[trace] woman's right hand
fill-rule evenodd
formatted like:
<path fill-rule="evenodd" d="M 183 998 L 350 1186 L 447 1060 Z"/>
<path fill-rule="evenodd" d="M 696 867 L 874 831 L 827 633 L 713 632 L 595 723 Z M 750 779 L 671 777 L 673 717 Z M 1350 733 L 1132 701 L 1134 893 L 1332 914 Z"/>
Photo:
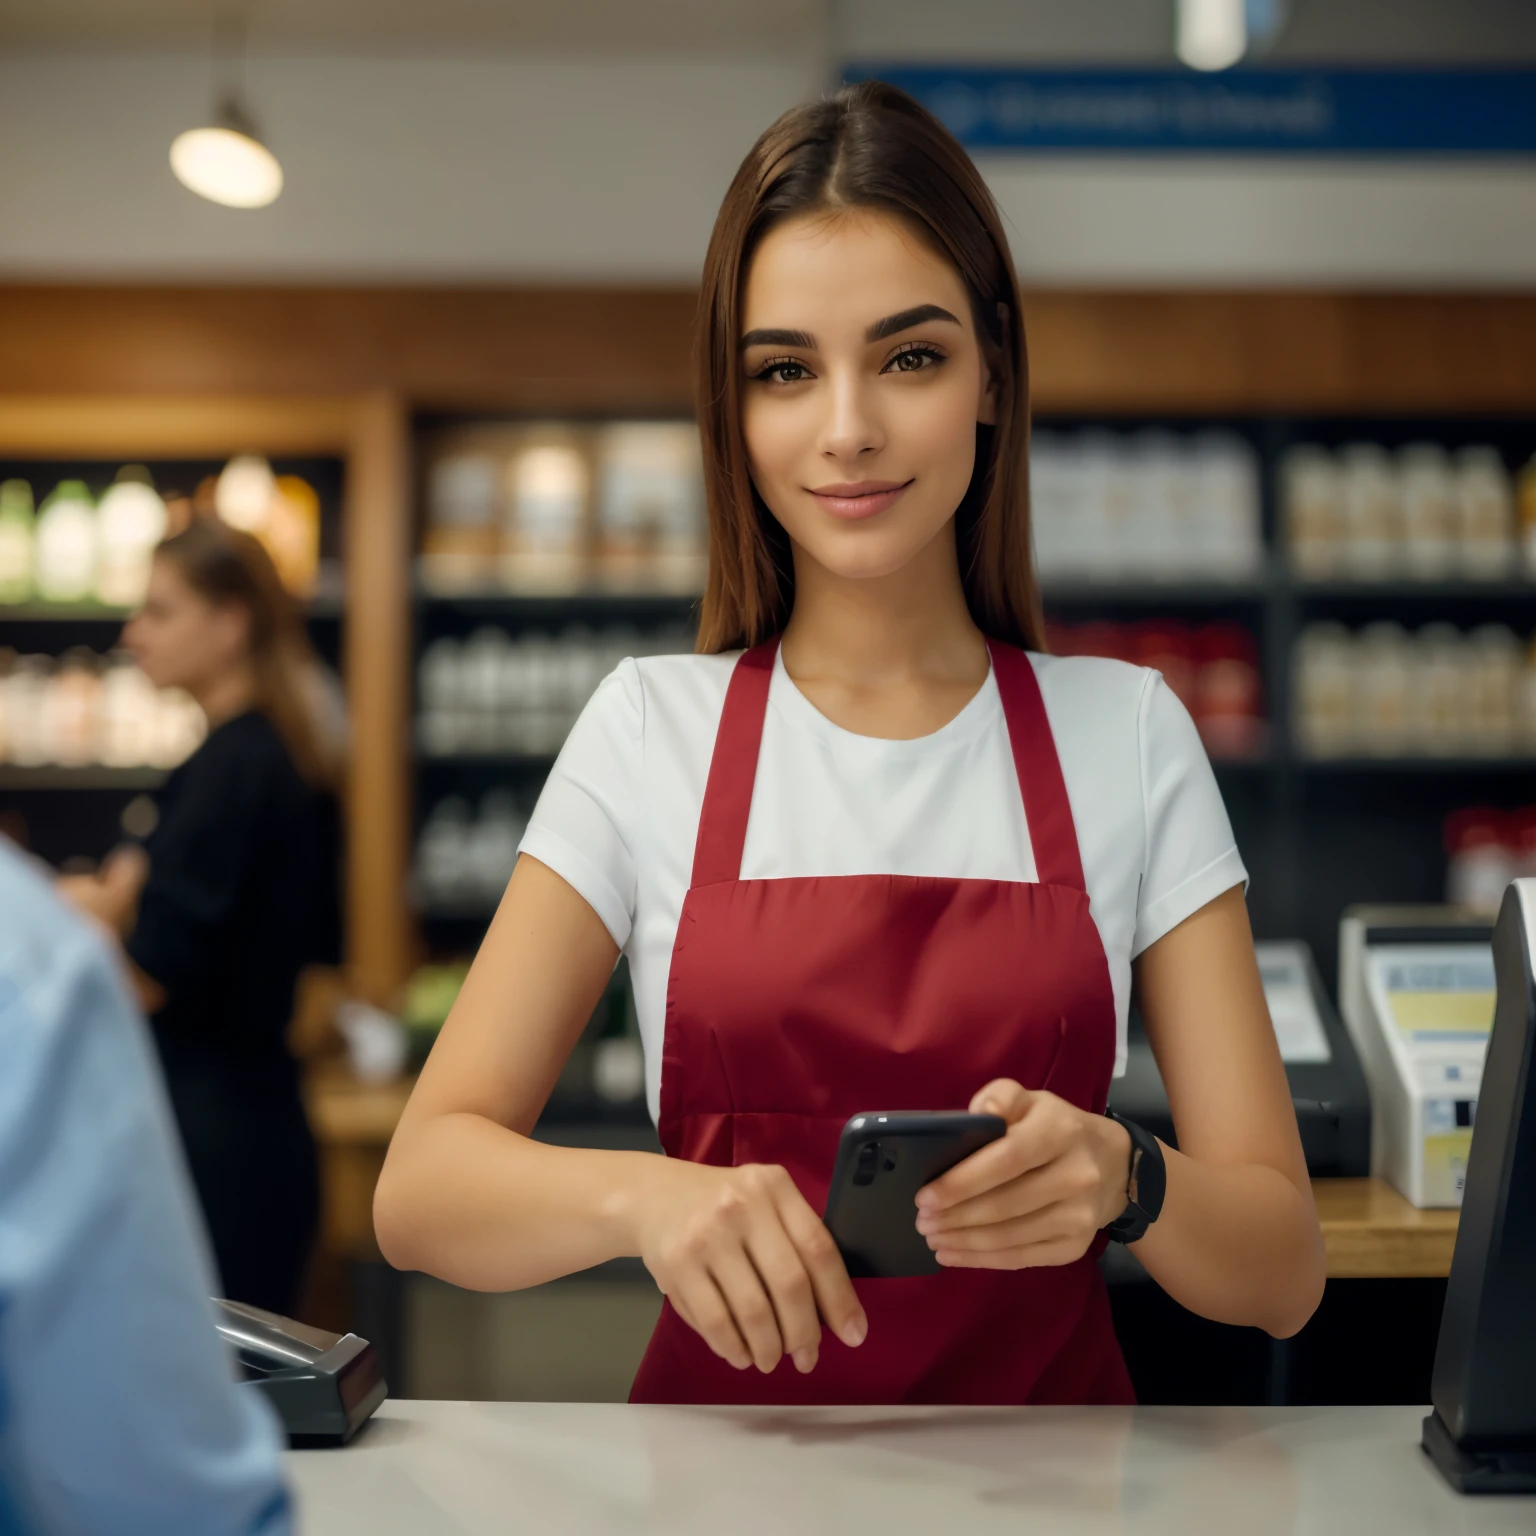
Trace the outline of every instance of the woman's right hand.
<path fill-rule="evenodd" d="M 638 1247 L 644 1263 L 679 1315 L 721 1357 L 740 1370 L 752 1364 L 769 1373 L 787 1352 L 800 1372 L 810 1372 L 817 1362 L 822 1320 L 851 1348 L 863 1343 L 868 1323 L 834 1240 L 782 1166 L 758 1164 L 727 1168 L 661 1158 L 636 1205 Z"/>

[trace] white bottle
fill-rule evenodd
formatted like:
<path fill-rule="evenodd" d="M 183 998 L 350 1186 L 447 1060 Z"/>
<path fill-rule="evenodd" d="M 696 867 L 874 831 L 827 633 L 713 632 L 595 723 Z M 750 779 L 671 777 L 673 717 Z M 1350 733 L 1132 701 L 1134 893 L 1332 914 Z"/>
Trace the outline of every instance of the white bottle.
<path fill-rule="evenodd" d="M 167 524 L 167 508 L 150 481 L 148 470 L 129 465 L 119 472 L 116 483 L 107 490 L 98 507 L 98 549 L 96 592 L 98 600 L 110 606 L 133 607 L 144 601 L 154 548 L 164 535 Z"/>
<path fill-rule="evenodd" d="M 1519 687 L 1523 658 L 1518 638 L 1506 625 L 1493 624 L 1476 627 L 1469 637 L 1470 672 L 1473 683 L 1469 705 L 1468 748 L 1476 754 L 1507 757 L 1515 747 Z"/>
<path fill-rule="evenodd" d="M 93 594 L 97 547 L 97 514 L 84 482 L 68 480 L 61 482 L 44 501 L 37 517 L 35 551 L 35 581 L 38 594 L 44 601 L 65 603 L 87 601 Z"/>
<path fill-rule="evenodd" d="M 1340 575 L 1343 556 L 1343 537 L 1340 474 L 1334 458 L 1324 449 L 1314 444 L 1299 444 L 1287 451 L 1281 465 L 1281 494 L 1286 545 L 1291 571 L 1304 580 L 1323 580 Z"/>
<path fill-rule="evenodd" d="M 102 712 L 100 754 L 102 763 L 115 768 L 147 766 L 155 760 L 155 723 L 158 701 L 154 687 L 128 654 L 120 651 L 112 656 L 102 678 Z"/>
<path fill-rule="evenodd" d="M 1258 575 L 1263 563 L 1260 474 L 1257 456 L 1250 443 L 1233 433 L 1210 431 L 1195 435 L 1186 469 L 1189 497 L 1184 524 L 1186 541 L 1200 570 L 1222 579 L 1242 579 Z"/>
<path fill-rule="evenodd" d="M 0 604 L 25 602 L 32 595 L 35 522 L 31 487 L 26 480 L 13 479 L 0 483 Z"/>
<path fill-rule="evenodd" d="M 1446 579 L 1458 574 L 1456 491 L 1450 461 L 1444 449 L 1432 443 L 1417 443 L 1406 446 L 1399 455 L 1404 533 L 1404 562 L 1408 576 L 1425 580 Z"/>
<path fill-rule="evenodd" d="M 1494 579 L 1508 574 L 1514 561 L 1514 519 L 1513 486 L 1498 450 L 1485 446 L 1463 448 L 1455 458 L 1457 518 L 1462 573 L 1473 579 Z"/>
<path fill-rule="evenodd" d="M 1303 757 L 1327 758 L 1347 755 L 1358 747 L 1358 717 L 1354 695 L 1353 636 L 1340 624 L 1330 622 L 1310 624 L 1298 639 L 1295 653 L 1294 724 Z"/>
<path fill-rule="evenodd" d="M 44 655 L 22 655 L 16 658 L 2 684 L 6 694 L 4 709 L 6 736 L 5 747 L 8 761 L 19 767 L 38 767 L 48 762 L 44 733 L 44 714 L 51 678 L 52 660 Z"/>
<path fill-rule="evenodd" d="M 1399 567 L 1402 547 L 1402 516 L 1400 486 L 1394 465 L 1380 445 L 1356 442 L 1341 451 L 1341 506 L 1348 573 L 1361 580 L 1381 580 L 1394 575 Z"/>
<path fill-rule="evenodd" d="M 1472 664 L 1464 638 L 1452 625 L 1434 622 L 1420 630 L 1414 640 L 1418 654 L 1415 671 L 1416 729 L 1421 750 L 1427 756 L 1450 756 L 1467 750 L 1471 710 Z"/>
<path fill-rule="evenodd" d="M 1411 641 L 1400 625 L 1388 622 L 1370 624 L 1360 634 L 1356 650 L 1355 692 L 1360 743 L 1366 755 L 1395 758 L 1408 754 L 1413 738 Z"/>

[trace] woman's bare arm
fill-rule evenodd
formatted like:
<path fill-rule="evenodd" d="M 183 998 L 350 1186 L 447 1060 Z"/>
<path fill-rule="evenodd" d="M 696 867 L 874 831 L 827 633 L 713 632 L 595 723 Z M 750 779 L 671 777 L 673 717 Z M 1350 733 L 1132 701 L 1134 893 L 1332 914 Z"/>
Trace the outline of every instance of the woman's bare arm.
<path fill-rule="evenodd" d="M 469 1289 L 519 1289 L 618 1255 L 623 1245 L 614 1218 L 614 1199 L 635 1156 L 546 1147 L 529 1135 L 563 1065 L 608 983 L 619 952 L 600 919 L 567 883 L 534 859 L 519 862 L 474 963 L 413 1092 L 390 1147 L 373 1202 L 377 1237 L 387 1259 L 400 1267 L 422 1269 Z"/>
<path fill-rule="evenodd" d="M 1258 1326 L 1282 1338 L 1298 1330 L 1316 1309 L 1324 1281 L 1323 1249 L 1290 1097 L 1259 978 L 1242 893 L 1234 888 L 1199 911 L 1147 950 L 1136 965 L 1143 1016 L 1165 1081 L 1182 1151 L 1166 1149 L 1167 1191 L 1160 1218 L 1133 1247 L 1147 1269 L 1183 1305 L 1214 1320 Z M 919 1192 L 917 1224 L 943 1265 L 1011 1269 L 1073 1262 L 1124 1208 L 1131 1146 L 1124 1127 L 1047 1092 L 999 1078 L 978 1089 L 969 1107 L 1004 1116 L 1009 1131 Z"/>
<path fill-rule="evenodd" d="M 1173 1298 L 1200 1315 L 1228 1323 L 1258 1326 L 1277 1338 L 1291 1336 L 1305 1324 L 1321 1299 L 1325 1276 L 1324 1250 L 1290 1093 L 1261 985 L 1243 893 L 1236 887 L 1198 911 L 1144 952 L 1134 967 L 1141 1014 L 1166 1088 L 1180 1149 L 1165 1149 L 1167 1188 L 1162 1214 L 1132 1251 Z"/>
<path fill-rule="evenodd" d="M 498 1291 L 526 1287 L 620 1256 L 639 1255 L 682 1316 L 723 1359 L 769 1371 L 787 1351 L 802 1372 L 815 1368 L 823 1319 L 850 1345 L 863 1341 L 865 1321 L 835 1245 L 782 1168 L 719 1168 L 647 1154 L 553 1147 L 532 1141 L 530 1133 L 559 1073 L 611 974 L 618 952 L 600 920 L 574 889 L 547 867 L 524 855 L 395 1133 L 375 1195 L 375 1228 L 384 1255 L 398 1267 L 422 1270 L 467 1288 Z"/>

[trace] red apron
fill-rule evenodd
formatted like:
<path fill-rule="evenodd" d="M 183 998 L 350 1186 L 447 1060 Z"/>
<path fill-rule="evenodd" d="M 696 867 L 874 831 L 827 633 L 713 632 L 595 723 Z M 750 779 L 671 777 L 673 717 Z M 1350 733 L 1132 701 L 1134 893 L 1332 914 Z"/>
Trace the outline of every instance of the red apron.
<path fill-rule="evenodd" d="M 853 1113 L 870 1110 L 962 1109 L 986 1081 L 1006 1076 L 1102 1114 L 1115 1056 L 1116 1018 L 1108 967 L 1086 893 L 1072 815 L 1033 666 L 1021 650 L 989 641 L 1037 867 L 1038 883 L 889 874 L 741 880 L 740 871 L 777 638 L 741 656 L 729 685 L 703 800 L 691 885 L 680 916 L 667 992 L 658 1134 L 668 1155 L 716 1165 L 782 1163 L 818 1215 L 823 1211 L 841 1127 Z M 666 1303 L 630 1393 L 632 1402 L 814 1404 L 961 1403 L 1133 1403 L 1098 1264 L 1102 1236 L 1073 1264 L 1006 1272 L 964 1269 L 917 1277 L 855 1281 L 870 1326 L 864 1345 L 851 1350 L 825 1328 L 815 1370 L 802 1376 L 786 1356 L 771 1374 L 727 1365 Z"/>

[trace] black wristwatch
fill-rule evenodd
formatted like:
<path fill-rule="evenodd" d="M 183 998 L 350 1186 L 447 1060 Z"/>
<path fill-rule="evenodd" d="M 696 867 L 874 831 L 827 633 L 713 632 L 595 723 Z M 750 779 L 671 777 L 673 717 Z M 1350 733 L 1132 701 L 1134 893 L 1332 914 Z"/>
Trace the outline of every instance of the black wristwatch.
<path fill-rule="evenodd" d="M 1106 1108 L 1105 1115 L 1126 1129 L 1131 1141 L 1131 1153 L 1127 1182 L 1127 1204 L 1123 1213 L 1103 1229 L 1112 1242 L 1131 1243 L 1141 1238 L 1159 1215 L 1163 1204 L 1166 1184 L 1166 1169 L 1161 1147 L 1157 1139 L 1139 1125 Z"/>

